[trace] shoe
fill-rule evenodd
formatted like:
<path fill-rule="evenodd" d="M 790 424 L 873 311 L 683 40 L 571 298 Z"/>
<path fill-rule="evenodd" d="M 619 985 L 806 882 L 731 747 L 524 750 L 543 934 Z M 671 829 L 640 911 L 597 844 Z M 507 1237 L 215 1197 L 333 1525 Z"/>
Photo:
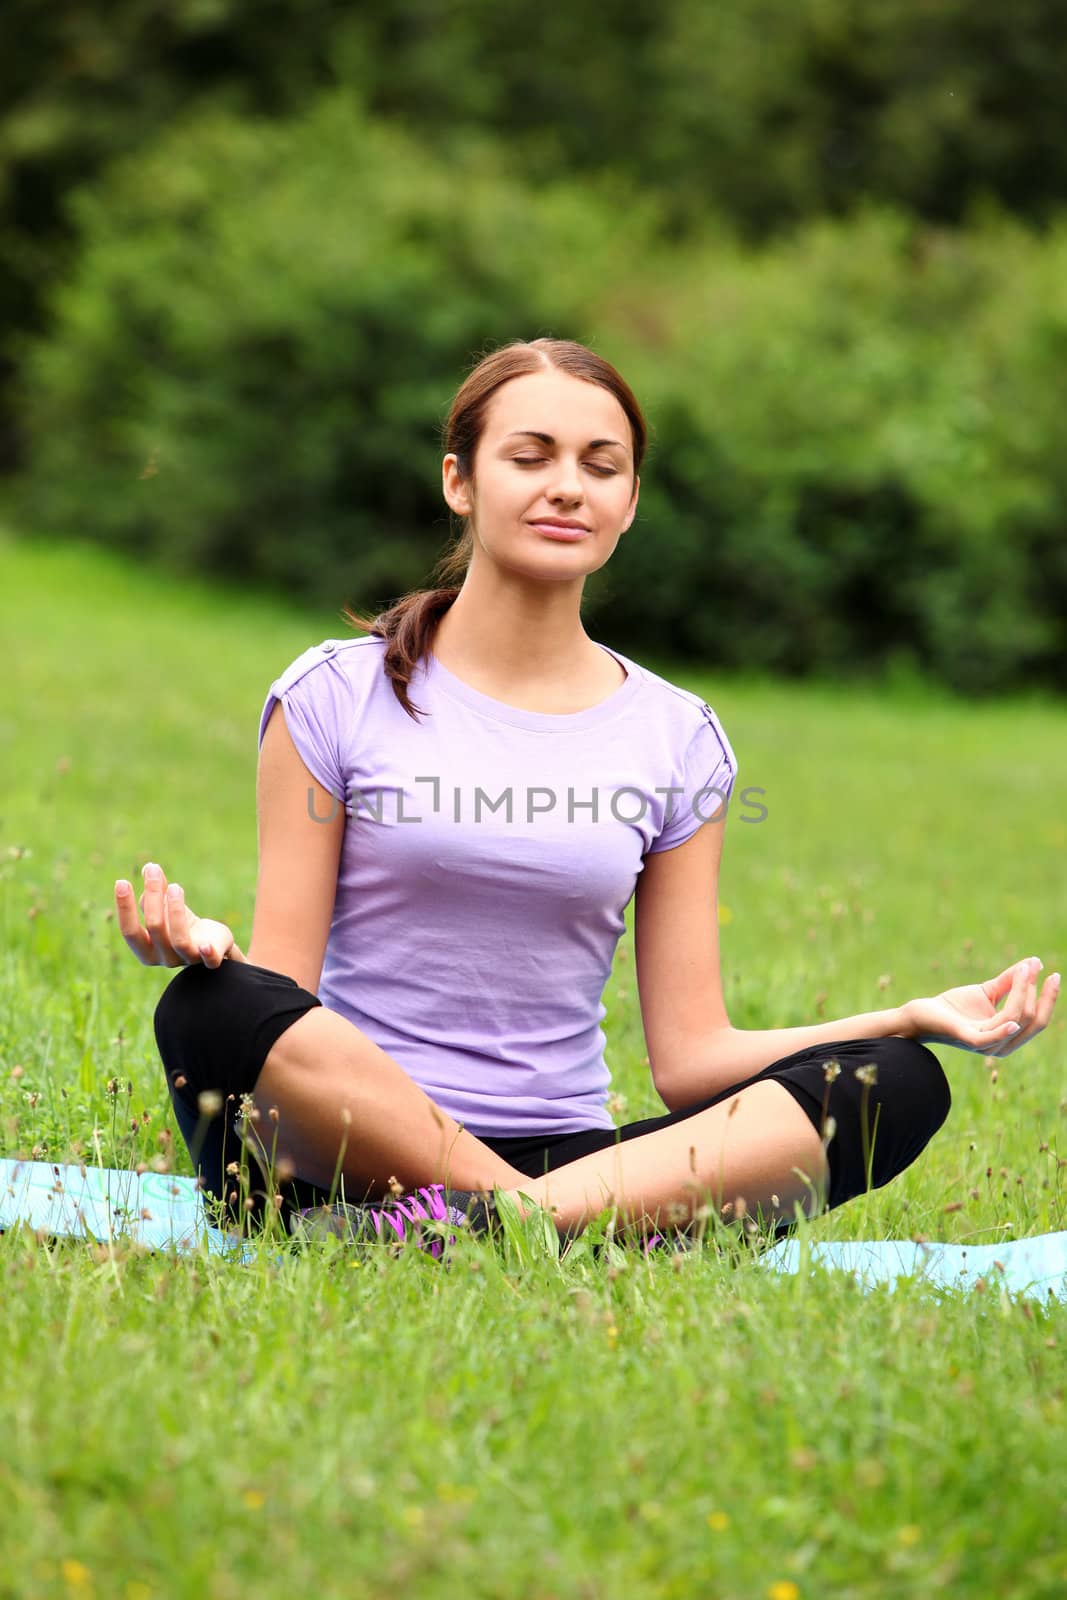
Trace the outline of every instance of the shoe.
<path fill-rule="evenodd" d="M 343 1202 L 306 1208 L 290 1215 L 290 1232 L 293 1237 L 306 1241 L 332 1236 L 350 1243 L 403 1242 L 411 1234 L 420 1248 L 439 1260 L 448 1244 L 454 1242 L 454 1235 L 446 1239 L 440 1231 L 423 1232 L 422 1224 L 442 1222 L 482 1236 L 497 1231 L 499 1224 L 493 1200 L 473 1192 L 448 1190 L 443 1185 L 433 1184 L 376 1204 L 352 1204 Z"/>

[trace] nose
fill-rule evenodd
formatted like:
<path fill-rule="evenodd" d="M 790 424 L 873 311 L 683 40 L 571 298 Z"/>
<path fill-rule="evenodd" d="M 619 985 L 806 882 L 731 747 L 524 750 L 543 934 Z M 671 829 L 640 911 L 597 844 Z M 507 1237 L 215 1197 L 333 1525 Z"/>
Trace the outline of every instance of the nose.
<path fill-rule="evenodd" d="M 565 504 L 572 504 L 581 502 L 584 496 L 581 478 L 576 460 L 572 461 L 561 457 L 558 462 L 553 484 L 547 492 L 547 498 L 554 503 Z"/>

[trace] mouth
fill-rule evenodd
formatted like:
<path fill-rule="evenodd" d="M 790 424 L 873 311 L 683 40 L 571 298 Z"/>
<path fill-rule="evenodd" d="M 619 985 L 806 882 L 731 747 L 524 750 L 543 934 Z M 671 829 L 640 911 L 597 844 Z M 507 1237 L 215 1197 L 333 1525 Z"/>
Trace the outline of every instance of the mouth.
<path fill-rule="evenodd" d="M 584 524 L 566 519 L 542 518 L 529 523 L 532 528 L 547 537 L 568 542 L 575 542 L 587 536 L 590 531 Z"/>

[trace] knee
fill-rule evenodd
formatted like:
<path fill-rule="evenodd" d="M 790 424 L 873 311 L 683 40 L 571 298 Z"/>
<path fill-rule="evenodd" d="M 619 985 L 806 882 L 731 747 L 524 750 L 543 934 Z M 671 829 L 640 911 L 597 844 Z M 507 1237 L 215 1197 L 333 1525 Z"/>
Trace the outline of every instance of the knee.
<path fill-rule="evenodd" d="M 223 1015 L 232 1015 L 241 982 L 242 964 L 225 960 L 219 968 L 213 970 L 197 962 L 180 970 L 162 993 L 154 1011 L 153 1024 L 158 1049 L 165 1066 L 174 1055 L 185 1056 L 191 1046 L 216 1034 Z"/>
<path fill-rule="evenodd" d="M 878 1082 L 883 1085 L 883 1097 L 895 1102 L 904 1108 L 915 1132 L 922 1134 L 924 1144 L 943 1126 L 951 1110 L 952 1098 L 948 1080 L 939 1060 L 931 1049 L 914 1039 L 894 1036 L 884 1040 L 878 1059 Z"/>

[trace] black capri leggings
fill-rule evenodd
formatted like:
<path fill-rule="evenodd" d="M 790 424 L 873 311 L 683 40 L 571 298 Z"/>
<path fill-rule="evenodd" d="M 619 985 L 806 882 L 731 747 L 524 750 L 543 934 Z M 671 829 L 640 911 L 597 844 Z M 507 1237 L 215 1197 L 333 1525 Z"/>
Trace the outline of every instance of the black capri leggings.
<path fill-rule="evenodd" d="M 766 1077 L 782 1082 L 822 1136 L 831 1117 L 835 1125 L 827 1147 L 830 1178 L 826 1206 L 830 1210 L 867 1191 L 868 1161 L 871 1189 L 885 1186 L 916 1159 L 949 1115 L 950 1087 L 937 1057 L 926 1046 L 904 1037 L 842 1040 L 796 1051 L 733 1085 L 680 1110 L 610 1129 L 594 1128 L 574 1133 L 482 1138 L 482 1142 L 528 1176 L 539 1176 L 585 1155 L 685 1120 Z M 238 1184 L 226 1167 L 240 1160 L 241 1148 L 233 1127 L 242 1096 L 252 1092 L 269 1049 L 288 1026 L 322 1001 L 287 976 L 257 965 L 226 960 L 217 970 L 196 963 L 182 970 L 163 992 L 154 1015 L 155 1034 L 177 1122 L 205 1191 L 237 1216 Z M 281 1186 L 283 1212 L 319 1204 L 328 1198 L 323 1190 L 296 1177 Z M 266 1200 L 256 1171 L 247 1197 L 258 1214 Z M 782 1220 L 775 1231 L 786 1232 L 792 1224 Z M 260 1134 L 269 1149 L 269 1132 Z"/>

